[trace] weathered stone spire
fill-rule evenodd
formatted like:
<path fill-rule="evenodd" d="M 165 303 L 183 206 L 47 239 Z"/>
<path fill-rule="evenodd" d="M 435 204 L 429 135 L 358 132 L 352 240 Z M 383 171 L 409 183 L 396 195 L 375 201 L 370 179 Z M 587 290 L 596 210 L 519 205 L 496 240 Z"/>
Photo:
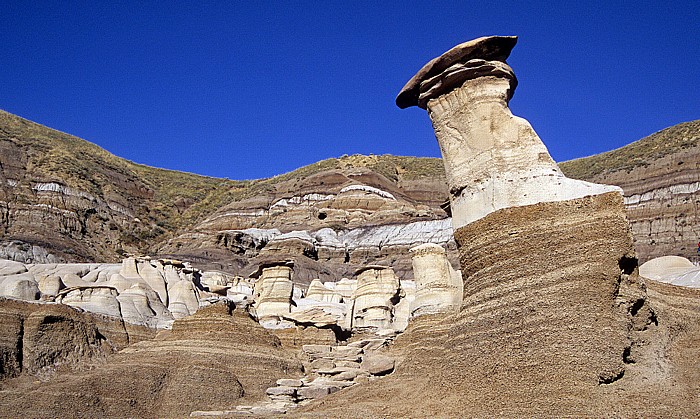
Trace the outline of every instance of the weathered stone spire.
<path fill-rule="evenodd" d="M 418 106 L 428 110 L 443 157 L 450 194 L 454 227 L 457 229 L 500 209 L 530 205 L 542 202 L 556 202 L 621 190 L 613 186 L 601 185 L 570 179 L 564 176 L 527 120 L 513 115 L 508 107 L 508 103 L 514 92 L 517 82 L 513 71 L 505 61 L 517 41 L 517 37 L 490 36 L 480 38 L 458 45 L 427 64 L 410 80 L 398 95 L 396 102 L 399 107 Z"/>

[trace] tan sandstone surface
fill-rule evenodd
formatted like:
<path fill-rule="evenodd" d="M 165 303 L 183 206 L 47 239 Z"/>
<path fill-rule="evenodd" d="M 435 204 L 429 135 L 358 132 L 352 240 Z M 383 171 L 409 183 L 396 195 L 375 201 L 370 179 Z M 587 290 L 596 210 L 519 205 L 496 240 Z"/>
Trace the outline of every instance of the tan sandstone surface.
<path fill-rule="evenodd" d="M 256 402 L 265 398 L 265 390 L 274 385 L 277 377 L 301 375 L 301 363 L 295 359 L 295 355 L 283 349 L 275 336 L 266 331 L 244 313 L 232 311 L 225 304 L 217 304 L 198 311 L 195 315 L 175 321 L 172 331 L 161 332 L 156 339 L 137 343 L 97 363 L 88 363 L 79 371 L 66 372 L 49 377 L 43 382 L 24 379 L 7 382 L 0 391 L 0 411 L 4 417 L 39 417 L 60 415 L 67 417 L 184 417 L 196 410 L 230 409 L 240 404 Z"/>

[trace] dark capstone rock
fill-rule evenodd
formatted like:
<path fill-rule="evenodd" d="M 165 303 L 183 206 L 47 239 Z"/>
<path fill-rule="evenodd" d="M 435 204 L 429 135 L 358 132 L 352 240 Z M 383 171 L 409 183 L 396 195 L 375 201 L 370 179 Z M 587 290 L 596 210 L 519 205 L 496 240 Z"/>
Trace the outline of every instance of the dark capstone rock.
<path fill-rule="evenodd" d="M 517 36 L 491 36 L 479 38 L 457 45 L 440 56 L 430 61 L 417 72 L 407 83 L 396 98 L 396 103 L 399 108 L 405 108 L 419 105 L 420 84 L 426 80 L 438 75 L 456 63 L 462 63 L 474 59 L 481 59 L 487 61 L 500 61 L 505 62 L 517 41 Z"/>

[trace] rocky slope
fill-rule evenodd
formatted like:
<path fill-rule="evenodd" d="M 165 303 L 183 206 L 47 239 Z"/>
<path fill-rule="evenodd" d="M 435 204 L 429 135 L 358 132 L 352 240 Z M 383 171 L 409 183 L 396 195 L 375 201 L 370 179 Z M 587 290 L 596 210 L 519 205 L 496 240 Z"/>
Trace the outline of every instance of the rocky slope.
<path fill-rule="evenodd" d="M 696 255 L 696 246 L 700 238 L 700 165 L 700 120 L 680 124 L 663 130 L 622 148 L 591 157 L 560 163 L 561 170 L 570 177 L 620 186 L 624 191 L 626 207 L 632 228 L 636 249 L 642 262 L 659 256 L 672 255 L 691 257 Z"/>
<path fill-rule="evenodd" d="M 107 262 L 117 260 L 124 252 L 139 253 L 164 234 L 177 229 L 184 212 L 195 202 L 201 200 L 210 192 L 227 181 L 138 165 L 117 157 L 86 141 L 48 128 L 0 110 L 0 257 L 23 262 Z"/>
<path fill-rule="evenodd" d="M 39 417 L 56 415 L 74 417 L 185 417 L 195 410 L 230 409 L 241 403 L 254 403 L 266 399 L 265 390 L 275 385 L 276 378 L 284 376 L 301 376 L 301 364 L 294 355 L 281 347 L 279 339 L 262 328 L 244 313 L 230 310 L 226 305 L 217 304 L 199 311 L 193 316 L 176 321 L 172 331 L 163 332 L 154 340 L 139 342 L 100 362 L 86 362 L 80 370 L 65 371 L 44 382 L 25 379 L 9 380 L 0 391 L 0 416 L 15 417 Z"/>
<path fill-rule="evenodd" d="M 395 372 L 378 380 L 340 391 L 303 408 L 298 417 L 478 417 L 489 416 L 512 417 L 530 416 L 623 417 L 696 417 L 698 413 L 697 396 L 700 386 L 698 362 L 700 338 L 700 290 L 647 281 L 648 305 L 653 308 L 657 323 L 638 324 L 638 339 L 630 350 L 618 355 L 625 373 L 610 384 L 600 383 L 597 375 L 586 376 L 585 368 L 602 360 L 602 354 L 577 352 L 579 341 L 561 342 L 556 353 L 540 354 L 541 342 L 548 342 L 554 332 L 549 322 L 523 322 L 516 311 L 509 315 L 506 307 L 491 302 L 491 311 L 480 313 L 480 320 L 474 318 L 476 306 L 450 317 L 426 316 L 415 320 L 386 353 L 398 360 Z M 575 319 L 584 313 L 565 312 L 565 307 L 555 306 L 532 314 L 568 315 Z M 567 380 L 555 366 L 564 360 L 581 363 L 565 366 L 574 373 Z M 564 326 L 572 338 L 582 331 Z M 592 328 L 599 319 L 589 318 Z"/>

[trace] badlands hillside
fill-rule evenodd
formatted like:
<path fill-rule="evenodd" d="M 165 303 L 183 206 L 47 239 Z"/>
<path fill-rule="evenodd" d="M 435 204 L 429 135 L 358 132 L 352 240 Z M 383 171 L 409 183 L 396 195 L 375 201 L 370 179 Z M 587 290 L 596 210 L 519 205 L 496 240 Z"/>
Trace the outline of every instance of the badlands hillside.
<path fill-rule="evenodd" d="M 114 262 L 129 254 L 178 258 L 192 262 L 195 266 L 247 276 L 262 262 L 283 257 L 297 261 L 296 278 L 308 283 L 312 279 L 337 280 L 370 263 L 388 264 L 404 274 L 411 275 L 405 252 L 410 246 L 428 241 L 445 246 L 456 264 L 456 254 L 449 220 L 443 206 L 448 197 L 444 169 L 440 159 L 388 156 L 349 156 L 325 160 L 270 179 L 239 181 L 212 178 L 143 166 L 121 159 L 88 142 L 1 111 L 0 115 L 0 257 L 21 262 Z M 573 178 L 622 186 L 637 250 L 641 262 L 662 255 L 691 256 L 700 237 L 697 193 L 700 183 L 700 120 L 671 127 L 617 150 L 560 164 L 564 173 Z"/>
<path fill-rule="evenodd" d="M 696 254 L 696 247 L 700 237 L 700 120 L 680 124 L 663 130 L 619 149 L 586 158 L 561 163 L 560 167 L 567 176 L 594 182 L 621 186 L 625 194 L 625 204 L 630 221 L 637 251 L 641 261 L 667 255 L 675 255 L 688 258 Z"/>

